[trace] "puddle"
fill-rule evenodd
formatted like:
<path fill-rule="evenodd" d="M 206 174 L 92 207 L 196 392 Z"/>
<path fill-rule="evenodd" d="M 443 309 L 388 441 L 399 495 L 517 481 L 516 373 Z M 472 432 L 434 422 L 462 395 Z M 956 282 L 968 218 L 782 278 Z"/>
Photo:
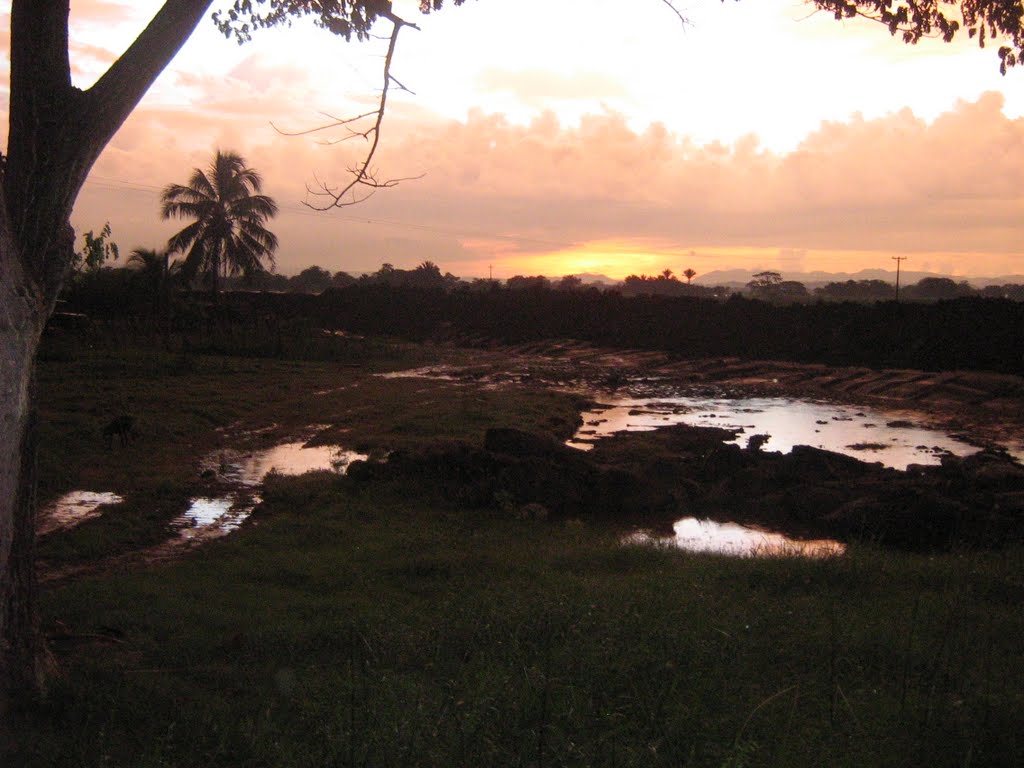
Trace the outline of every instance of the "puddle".
<path fill-rule="evenodd" d="M 230 451 L 223 451 L 210 455 L 202 464 L 203 470 L 214 470 L 222 480 L 250 487 L 258 486 L 273 469 L 284 475 L 297 475 L 312 471 L 332 471 L 343 474 L 352 461 L 367 459 L 365 455 L 342 449 L 336 446 L 320 446 L 308 447 L 302 442 L 291 442 L 246 454 Z"/>
<path fill-rule="evenodd" d="M 55 531 L 73 527 L 85 521 L 100 515 L 102 506 L 121 503 L 125 500 L 119 495 L 109 492 L 73 491 L 62 496 L 42 511 L 37 529 L 37 535 L 44 535 Z"/>
<path fill-rule="evenodd" d="M 648 431 L 671 425 L 714 426 L 741 431 L 735 442 L 745 447 L 755 438 L 764 451 L 787 453 L 796 445 L 807 445 L 904 470 L 911 464 L 938 464 L 944 454 L 970 455 L 979 449 L 943 432 L 915 425 L 920 418 L 917 414 L 786 398 L 750 398 L 740 399 L 672 397 L 654 400 L 618 399 L 582 414 L 584 425 L 567 444 L 582 450 L 590 450 L 595 440 L 622 431 Z M 759 435 L 769 435 L 763 443 Z"/>
<path fill-rule="evenodd" d="M 251 493 L 243 495 L 231 494 L 221 497 L 199 497 L 192 499 L 188 510 L 174 524 L 183 538 L 194 538 L 201 535 L 224 535 L 236 530 L 262 500 L 260 496 Z"/>
<path fill-rule="evenodd" d="M 460 381 L 460 376 L 453 372 L 452 368 L 448 366 L 428 366 L 419 368 L 401 370 L 384 373 L 375 374 L 377 377 L 386 379 L 419 378 L 434 380 L 449 381 Z"/>
<path fill-rule="evenodd" d="M 644 544 L 676 547 L 691 552 L 714 553 L 733 556 L 762 557 L 797 556 L 806 557 L 829 557 L 841 555 L 845 550 L 845 544 L 831 540 L 803 540 L 791 538 L 779 533 L 765 531 L 733 523 L 722 523 L 690 517 L 674 522 L 674 536 L 655 536 L 645 532 L 633 533 L 625 539 L 625 543 Z"/>
<path fill-rule="evenodd" d="M 201 497 L 193 499 L 186 516 L 194 526 L 200 526 L 209 525 L 224 517 L 235 503 L 235 495 L 219 498 L 211 498 Z"/>
<path fill-rule="evenodd" d="M 202 463 L 203 473 L 213 473 L 219 482 L 235 489 L 225 494 L 193 498 L 184 514 L 172 523 L 184 538 L 225 535 L 238 528 L 262 500 L 255 492 L 271 471 L 286 475 L 298 475 L 313 471 L 327 471 L 343 474 L 353 461 L 367 459 L 366 455 L 333 446 L 308 446 L 301 442 L 292 442 L 249 453 L 220 451 L 207 457 Z"/>

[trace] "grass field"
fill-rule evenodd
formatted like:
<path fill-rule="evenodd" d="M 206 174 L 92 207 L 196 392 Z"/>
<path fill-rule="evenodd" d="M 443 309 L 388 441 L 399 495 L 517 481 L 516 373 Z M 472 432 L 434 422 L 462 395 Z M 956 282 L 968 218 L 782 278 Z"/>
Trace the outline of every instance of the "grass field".
<path fill-rule="evenodd" d="M 911 555 L 855 546 L 836 559 L 739 559 L 620 544 L 617 532 L 594 520 L 523 521 L 496 508 L 468 509 L 447 503 L 425 484 L 316 474 L 268 479 L 261 508 L 242 530 L 170 564 L 46 586 L 42 613 L 63 673 L 47 697 L 25 707 L 20 750 L 4 766 L 1007 766 L 1024 764 L 1024 551 Z M 45 417 L 43 475 L 47 494 L 93 482 L 137 496 L 119 512 L 43 542 L 41 556 L 53 563 L 80 561 L 139 546 L 162 535 L 174 502 L 192 492 L 197 457 L 225 438 L 216 428 L 276 425 L 280 434 L 313 423 L 330 423 L 357 448 L 376 451 L 455 438 L 477 441 L 489 425 L 565 433 L 580 405 L 570 397 L 534 390 L 455 389 L 447 382 L 370 378 L 372 371 L 434 362 L 450 351 L 393 345 L 362 354 L 357 365 L 198 355 L 188 359 L 148 351 L 50 354 L 39 370 Z M 126 403 L 146 429 L 129 449 L 107 451 L 95 431 L 112 404 Z M 56 433 L 73 436 L 55 452 Z M 162 498 L 162 514 L 145 505 Z"/>

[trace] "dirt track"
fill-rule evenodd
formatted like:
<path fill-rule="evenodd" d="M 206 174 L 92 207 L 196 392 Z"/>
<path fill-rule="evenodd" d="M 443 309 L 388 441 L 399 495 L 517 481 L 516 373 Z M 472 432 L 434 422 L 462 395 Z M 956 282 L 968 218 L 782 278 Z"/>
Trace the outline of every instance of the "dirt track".
<path fill-rule="evenodd" d="M 832 367 L 820 364 L 741 360 L 737 358 L 679 359 L 662 352 L 598 349 L 576 342 L 557 341 L 524 345 L 483 355 L 466 374 L 477 379 L 486 375 L 499 375 L 558 384 L 584 383 L 594 387 L 641 389 L 644 381 L 676 387 L 683 393 L 735 396 L 801 397 L 919 411 L 928 422 L 947 431 L 969 433 L 974 441 L 1008 443 L 1024 447 L 1024 377 L 978 371 L 962 371 L 937 373 L 913 370 L 877 370 L 864 367 Z"/>

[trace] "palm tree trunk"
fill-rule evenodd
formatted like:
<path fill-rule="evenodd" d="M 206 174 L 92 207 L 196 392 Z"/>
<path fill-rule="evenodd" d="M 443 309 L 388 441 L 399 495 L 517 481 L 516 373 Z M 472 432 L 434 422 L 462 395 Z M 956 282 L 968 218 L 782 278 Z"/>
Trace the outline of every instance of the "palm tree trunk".
<path fill-rule="evenodd" d="M 221 264 L 219 249 L 215 254 L 211 272 L 212 281 L 211 282 L 211 286 L 212 298 L 214 305 L 219 305 L 219 288 Z"/>

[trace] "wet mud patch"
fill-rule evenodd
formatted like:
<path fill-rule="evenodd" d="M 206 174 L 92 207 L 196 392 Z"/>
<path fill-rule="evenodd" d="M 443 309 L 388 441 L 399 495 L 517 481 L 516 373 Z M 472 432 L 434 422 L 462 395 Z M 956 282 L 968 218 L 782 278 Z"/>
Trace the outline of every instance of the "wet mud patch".
<path fill-rule="evenodd" d="M 849 451 L 864 452 L 876 452 L 888 450 L 891 446 L 885 443 L 865 442 L 856 443 L 845 446 Z M 922 447 L 918 446 L 919 450 Z M 925 448 L 926 452 L 929 449 Z"/>
<path fill-rule="evenodd" d="M 199 464 L 200 489 L 189 497 L 185 510 L 172 519 L 166 527 L 171 536 L 153 545 L 120 553 L 97 561 L 44 569 L 41 577 L 47 581 L 58 580 L 85 573 L 126 568 L 168 561 L 197 545 L 232 533 L 242 526 L 261 502 L 262 483 L 269 474 L 296 475 L 319 471 L 344 474 L 353 462 L 367 459 L 367 455 L 330 445 L 311 446 L 308 442 L 291 441 L 264 449 L 247 451 L 224 449 L 209 454 Z M 101 503 L 88 517 L 96 518 L 104 511 Z M 276 427 L 253 431 L 249 434 L 267 434 Z M 77 492 L 67 498 L 82 499 L 82 492 Z M 324 426 L 317 425 L 307 430 L 307 434 Z M 101 498 L 114 498 L 112 493 Z"/>
<path fill-rule="evenodd" d="M 323 471 L 344 474 L 352 462 L 367 459 L 368 455 L 347 450 L 335 445 L 313 445 L 308 441 L 292 441 L 265 449 L 247 452 L 222 450 L 209 455 L 202 461 L 200 474 L 205 484 L 204 493 L 191 499 L 188 509 L 171 524 L 184 538 L 209 538 L 224 535 L 238 529 L 261 501 L 258 491 L 268 474 L 299 475 L 309 472 Z M 317 425 L 309 431 L 322 431 L 326 426 Z"/>
<path fill-rule="evenodd" d="M 531 383 L 571 391 L 592 401 L 568 445 L 590 454 L 585 461 L 617 476 L 622 485 L 611 497 L 591 502 L 580 485 L 599 484 L 598 477 L 559 459 L 556 471 L 539 471 L 532 482 L 510 479 L 526 470 L 500 467 L 506 485 L 497 489 L 501 506 L 514 510 L 535 503 L 555 514 L 599 514 L 660 518 L 659 529 L 686 516 L 749 524 L 807 539 L 868 540 L 909 548 L 941 548 L 958 539 L 997 545 L 1001 536 L 1018 537 L 1022 516 L 1014 489 L 990 482 L 996 474 L 1024 479 L 1015 458 L 1024 457 L 1020 426 L 1024 423 L 1021 401 L 996 420 L 983 404 L 1005 400 L 1010 390 L 1024 396 L 1020 378 L 969 374 L 970 388 L 962 380 L 922 373 L 722 359 L 679 361 L 659 353 L 598 350 L 552 343 L 505 349 L 499 358 L 484 350 L 471 367 L 446 369 L 459 383 L 506 387 Z M 700 450 L 663 450 L 683 433 Z M 486 502 L 494 487 L 478 486 L 467 495 Z M 434 470 L 458 459 L 433 457 Z"/>
<path fill-rule="evenodd" d="M 965 456 L 980 449 L 966 442 L 960 434 L 949 435 L 927 426 L 922 417 L 896 419 L 896 413 L 826 402 L 778 398 L 749 398 L 733 399 L 690 396 L 649 402 L 628 397 L 602 404 L 582 413 L 584 425 L 567 444 L 582 450 L 590 450 L 596 441 L 617 433 L 650 431 L 677 424 L 696 426 L 714 425 L 732 430 L 736 435 L 727 441 L 771 452 L 787 453 L 799 444 L 854 456 L 863 452 L 872 452 L 871 458 L 893 468 L 903 469 L 913 464 L 937 464 L 943 455 Z M 873 438 L 870 442 L 856 439 L 869 429 Z"/>
<path fill-rule="evenodd" d="M 99 492 L 80 490 L 64 494 L 40 511 L 37 527 L 37 535 L 44 536 L 60 530 L 67 530 L 102 514 L 104 507 L 124 502 L 123 496 L 110 492 Z"/>
<path fill-rule="evenodd" d="M 734 430 L 683 425 L 646 432 L 623 432 L 599 440 L 589 453 L 560 444 L 550 437 L 511 429 L 489 430 L 482 446 L 458 442 L 411 452 L 395 452 L 384 462 L 354 464 L 352 482 L 391 481 L 405 488 L 429 489 L 462 506 L 491 508 L 522 518 L 537 519 L 596 518 L 622 528 L 663 530 L 689 518 L 740 524 L 764 534 L 781 534 L 788 540 L 866 541 L 904 549 L 933 550 L 963 545 L 998 546 L 1024 539 L 1024 469 L 1003 451 L 983 451 L 961 458 L 947 455 L 940 464 L 901 471 L 822 449 L 800 446 L 783 455 L 725 442 L 738 434 Z M 769 535 L 768 541 L 786 543 Z"/>

